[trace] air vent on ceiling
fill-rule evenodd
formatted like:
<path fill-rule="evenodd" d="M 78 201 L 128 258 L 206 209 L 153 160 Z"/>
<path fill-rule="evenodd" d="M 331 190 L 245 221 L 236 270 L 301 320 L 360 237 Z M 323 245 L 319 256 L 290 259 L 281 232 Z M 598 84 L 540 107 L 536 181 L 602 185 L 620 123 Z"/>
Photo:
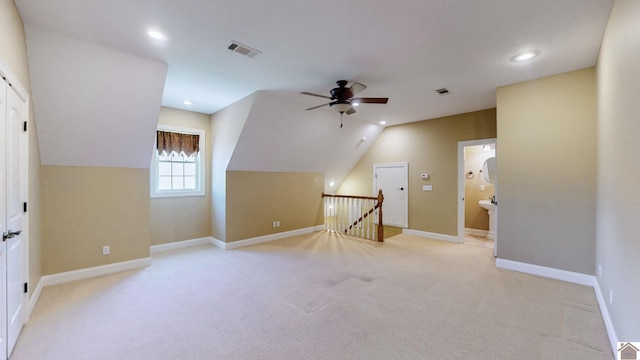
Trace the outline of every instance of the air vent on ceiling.
<path fill-rule="evenodd" d="M 234 41 L 232 41 L 232 42 L 228 47 L 229 50 L 236 52 L 249 57 L 254 58 L 260 54 L 261 54 L 261 51 L 252 48 Z"/>
<path fill-rule="evenodd" d="M 449 90 L 445 88 L 443 88 L 435 90 L 439 95 L 445 95 L 450 93 Z"/>

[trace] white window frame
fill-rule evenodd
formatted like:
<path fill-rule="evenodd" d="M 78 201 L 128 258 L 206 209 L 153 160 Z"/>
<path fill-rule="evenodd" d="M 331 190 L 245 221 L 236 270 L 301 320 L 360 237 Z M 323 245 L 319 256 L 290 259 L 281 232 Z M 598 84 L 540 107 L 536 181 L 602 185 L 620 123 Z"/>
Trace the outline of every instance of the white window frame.
<path fill-rule="evenodd" d="M 197 165 L 196 190 L 158 190 L 158 165 L 157 138 L 154 142 L 152 158 L 150 169 L 150 198 L 175 197 L 200 196 L 205 196 L 205 168 L 206 161 L 205 152 L 205 130 L 200 129 L 188 128 L 166 125 L 158 125 L 157 130 L 162 131 L 166 131 L 189 134 L 199 135 L 199 151 L 196 160 Z"/>

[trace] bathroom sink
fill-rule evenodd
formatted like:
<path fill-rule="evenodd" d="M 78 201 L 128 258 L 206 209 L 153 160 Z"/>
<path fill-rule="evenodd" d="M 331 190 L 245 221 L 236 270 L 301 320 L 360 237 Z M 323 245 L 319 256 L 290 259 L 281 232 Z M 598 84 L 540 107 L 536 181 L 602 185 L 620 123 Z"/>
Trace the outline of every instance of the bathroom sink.
<path fill-rule="evenodd" d="M 496 218 L 495 214 L 496 210 L 496 205 L 491 202 L 491 200 L 479 200 L 479 206 L 487 210 L 489 218 L 489 230 L 487 234 L 486 238 L 490 240 L 495 240 L 495 224 Z"/>
<path fill-rule="evenodd" d="M 491 203 L 491 200 L 480 200 L 479 203 L 479 205 L 483 208 L 487 210 L 491 210 L 495 209 L 495 204 Z"/>

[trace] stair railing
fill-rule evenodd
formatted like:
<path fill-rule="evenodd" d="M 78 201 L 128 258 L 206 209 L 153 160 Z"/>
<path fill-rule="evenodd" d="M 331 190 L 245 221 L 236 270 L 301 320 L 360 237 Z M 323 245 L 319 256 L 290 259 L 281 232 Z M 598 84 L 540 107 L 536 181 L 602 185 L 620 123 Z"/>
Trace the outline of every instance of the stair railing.
<path fill-rule="evenodd" d="M 384 242 L 384 233 L 382 207 L 384 197 L 380 189 L 378 195 L 374 197 L 348 195 L 322 194 L 324 201 L 324 228 L 328 231 L 338 232 L 357 237 Z"/>

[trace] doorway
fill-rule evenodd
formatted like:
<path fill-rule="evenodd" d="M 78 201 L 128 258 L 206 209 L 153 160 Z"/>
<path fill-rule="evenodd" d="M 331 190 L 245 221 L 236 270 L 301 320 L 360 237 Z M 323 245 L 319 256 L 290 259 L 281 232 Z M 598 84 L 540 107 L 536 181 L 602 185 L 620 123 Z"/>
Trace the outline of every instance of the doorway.
<path fill-rule="evenodd" d="M 464 244 L 466 236 L 476 237 L 480 240 L 493 240 L 492 245 L 489 241 L 489 246 L 493 245 L 495 256 L 497 252 L 497 235 L 495 230 L 497 222 L 497 206 L 490 204 L 480 204 L 480 200 L 488 202 L 497 196 L 498 187 L 495 175 L 488 179 L 488 170 L 482 167 L 487 159 L 494 158 L 488 162 L 496 161 L 496 138 L 458 142 L 458 241 Z M 478 241 L 484 243 L 488 241 Z"/>
<path fill-rule="evenodd" d="M 373 164 L 373 196 L 377 196 L 378 190 L 382 189 L 384 198 L 383 205 L 383 218 L 384 225 L 387 225 L 402 228 L 408 228 L 408 162 L 401 162 L 397 163 Z"/>

